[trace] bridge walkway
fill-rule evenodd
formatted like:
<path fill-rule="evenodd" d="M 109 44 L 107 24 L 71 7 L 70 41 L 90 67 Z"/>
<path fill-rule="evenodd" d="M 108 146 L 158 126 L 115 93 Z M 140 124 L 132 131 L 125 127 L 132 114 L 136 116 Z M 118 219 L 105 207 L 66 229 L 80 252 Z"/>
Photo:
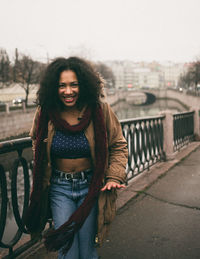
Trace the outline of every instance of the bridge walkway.
<path fill-rule="evenodd" d="M 200 142 L 194 142 L 177 154 L 174 160 L 156 166 L 150 171 L 133 180 L 126 189 L 119 196 L 117 215 L 112 225 L 111 230 L 103 246 L 98 251 L 101 259 L 108 259 L 112 258 L 119 259 L 195 259 L 200 258 L 200 232 L 199 230 L 200 222 Z M 50 258 L 56 258 L 56 253 L 48 253 L 42 248 L 29 254 L 27 258 L 33 259 Z"/>

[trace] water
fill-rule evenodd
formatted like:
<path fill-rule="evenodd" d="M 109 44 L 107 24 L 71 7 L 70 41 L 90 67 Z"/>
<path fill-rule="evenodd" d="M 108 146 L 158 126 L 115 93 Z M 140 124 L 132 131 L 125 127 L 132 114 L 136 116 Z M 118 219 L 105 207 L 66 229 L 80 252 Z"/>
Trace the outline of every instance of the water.
<path fill-rule="evenodd" d="M 168 100 L 160 99 L 162 100 L 157 100 L 154 104 L 150 105 L 133 105 L 125 101 L 122 101 L 112 107 L 117 116 L 120 120 L 123 119 L 153 116 L 158 115 L 162 112 L 168 110 L 169 110 L 173 113 L 182 112 L 187 111 L 185 106 L 180 103 L 175 101 L 176 100 Z"/>

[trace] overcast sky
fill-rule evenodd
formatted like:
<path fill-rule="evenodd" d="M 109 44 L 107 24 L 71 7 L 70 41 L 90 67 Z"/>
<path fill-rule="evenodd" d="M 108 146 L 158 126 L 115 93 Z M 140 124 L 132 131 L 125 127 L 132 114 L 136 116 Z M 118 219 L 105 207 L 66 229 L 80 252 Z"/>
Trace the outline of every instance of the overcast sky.
<path fill-rule="evenodd" d="M 17 47 L 20 51 L 37 59 L 44 60 L 48 56 L 52 58 L 57 56 L 82 55 L 93 60 L 122 60 L 127 59 L 135 61 L 167 61 L 184 62 L 193 61 L 200 57 L 200 0 L 0 0 L 0 48 L 4 48 L 10 53 Z"/>

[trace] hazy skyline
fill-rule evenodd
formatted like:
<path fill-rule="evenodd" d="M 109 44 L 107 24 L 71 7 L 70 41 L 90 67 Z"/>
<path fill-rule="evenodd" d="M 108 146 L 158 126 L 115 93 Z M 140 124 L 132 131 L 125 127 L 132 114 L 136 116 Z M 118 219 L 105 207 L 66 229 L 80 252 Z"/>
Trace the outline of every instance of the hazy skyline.
<path fill-rule="evenodd" d="M 82 54 L 87 57 L 93 60 L 123 60 L 127 59 L 135 61 L 163 61 L 186 62 L 193 61 L 200 56 L 200 36 L 199 29 L 200 19 L 199 15 L 200 5 L 200 0 L 102 0 L 100 1 L 94 0 L 0 0 L 1 5 L 0 26 L 1 37 L 0 38 L 0 48 L 4 48 L 11 54 L 16 47 L 22 52 L 31 56 L 39 60 L 45 60 L 48 55 L 51 59 L 56 56 L 65 56 Z"/>

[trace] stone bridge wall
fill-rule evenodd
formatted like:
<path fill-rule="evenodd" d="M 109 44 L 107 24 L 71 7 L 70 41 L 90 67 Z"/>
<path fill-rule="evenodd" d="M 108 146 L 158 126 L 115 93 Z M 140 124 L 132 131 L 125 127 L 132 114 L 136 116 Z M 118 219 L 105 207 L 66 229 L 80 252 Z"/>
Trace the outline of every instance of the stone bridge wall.
<path fill-rule="evenodd" d="M 195 96 L 189 95 L 183 92 L 175 91 L 171 90 L 167 90 L 167 98 L 172 98 L 180 101 L 186 105 L 189 106 L 190 109 L 200 109 L 200 98 L 199 96 Z"/>
<path fill-rule="evenodd" d="M 27 109 L 24 113 L 23 109 L 9 112 L 9 113 L 4 112 L 0 112 L 0 140 L 3 140 L 7 138 L 19 135 L 26 133 L 28 133 L 31 127 L 35 110 L 35 108 L 31 108 L 33 109 Z M 119 101 L 123 97 L 121 94 L 120 98 L 118 94 L 110 96 L 107 96 L 106 100 L 112 105 Z"/>
<path fill-rule="evenodd" d="M 9 113 L 3 112 L 0 113 L 0 140 L 5 139 L 9 137 L 16 136 L 22 134 L 26 132 L 29 132 L 30 127 L 31 127 L 35 110 L 35 108 L 31 108 L 33 109 L 28 109 L 25 113 L 23 110 L 19 110 L 13 111 Z"/>
<path fill-rule="evenodd" d="M 168 90 L 163 89 L 157 90 L 152 89 L 154 90 L 143 90 L 143 92 L 148 92 L 153 94 L 157 97 L 155 98 L 170 99 L 175 100 L 179 102 L 180 102 L 186 106 L 190 109 L 196 109 L 196 108 L 200 109 L 200 97 L 196 96 L 189 95 L 184 92 L 182 92 L 174 90 L 166 89 Z"/>

